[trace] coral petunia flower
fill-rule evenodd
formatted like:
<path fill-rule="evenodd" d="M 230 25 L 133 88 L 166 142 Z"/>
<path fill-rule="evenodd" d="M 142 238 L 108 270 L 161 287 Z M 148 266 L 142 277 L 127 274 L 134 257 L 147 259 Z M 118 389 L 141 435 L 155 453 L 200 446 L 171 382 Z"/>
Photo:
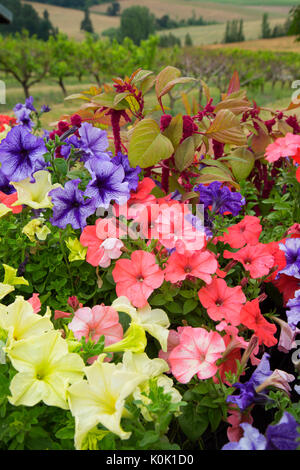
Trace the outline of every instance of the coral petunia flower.
<path fill-rule="evenodd" d="M 79 308 L 75 313 L 73 318 L 68 327 L 74 334 L 75 338 L 79 340 L 84 336 L 88 341 L 89 337 L 94 341 L 98 343 L 100 336 L 105 335 L 105 346 L 108 346 L 117 342 L 123 338 L 123 329 L 119 321 L 119 316 L 115 309 L 102 305 L 95 305 L 92 309 L 88 307 Z"/>
<path fill-rule="evenodd" d="M 201 303 L 207 310 L 208 315 L 215 321 L 220 321 L 224 319 L 229 323 L 235 326 L 240 325 L 240 313 L 242 306 L 246 301 L 246 298 L 240 285 L 232 288 L 227 286 L 225 280 L 217 278 L 216 277 L 209 286 L 204 287 L 199 290 L 198 295 Z"/>
<path fill-rule="evenodd" d="M 274 260 L 274 265 L 271 267 L 277 269 L 263 282 L 270 282 L 275 280 L 279 271 L 283 269 L 286 265 L 286 261 L 284 251 L 280 250 L 279 243 L 281 242 L 272 242 L 268 244 L 267 245 L 268 249 L 270 253 L 273 256 Z"/>
<path fill-rule="evenodd" d="M 133 252 L 130 259 L 121 259 L 116 262 L 116 265 L 112 273 L 114 280 L 116 283 L 116 291 L 118 296 L 126 296 L 131 301 L 134 306 L 141 308 L 147 304 L 147 300 L 154 290 L 161 286 L 164 280 L 164 274 L 163 272 L 156 263 L 155 256 L 151 253 L 146 252 L 142 250 L 138 250 Z"/>
<path fill-rule="evenodd" d="M 186 327 L 182 332 L 180 336 L 180 344 L 173 349 L 169 357 L 169 361 L 172 373 L 179 382 L 184 383 L 188 383 L 196 373 L 199 379 L 206 379 L 214 376 L 218 369 L 216 362 L 221 356 L 225 349 L 225 344 L 220 334 L 213 331 L 209 332 L 202 328 L 198 328 Z"/>
<path fill-rule="evenodd" d="M 218 265 L 214 255 L 208 251 L 190 251 L 179 254 L 176 250 L 168 260 L 165 270 L 165 280 L 174 283 L 176 283 L 190 277 L 195 277 L 203 280 L 208 284 L 210 284 L 212 279 L 210 275 L 216 272 Z"/>
<path fill-rule="evenodd" d="M 243 220 L 237 224 L 232 226 L 228 228 L 228 233 L 224 233 L 224 235 L 218 238 L 218 240 L 229 244 L 233 248 L 242 248 L 245 244 L 256 245 L 258 242 L 259 238 L 262 228 L 258 217 L 252 216 L 245 216 Z"/>
<path fill-rule="evenodd" d="M 296 154 L 298 149 L 300 146 L 300 135 L 295 135 L 291 133 L 287 133 L 285 137 L 279 138 L 273 143 L 269 145 L 266 149 L 266 160 L 270 162 L 274 162 L 278 160 L 282 157 L 292 157 Z"/>
<path fill-rule="evenodd" d="M 17 192 L 13 193 L 8 195 L 1 191 L 0 192 L 0 203 L 3 204 L 15 214 L 19 213 L 23 210 L 22 206 L 16 207 L 13 206 L 13 204 L 17 201 L 18 197 Z"/>
<path fill-rule="evenodd" d="M 88 247 L 86 258 L 86 261 L 93 266 L 109 267 L 112 259 L 116 259 L 122 255 L 120 249 L 124 246 L 122 241 L 117 238 L 123 235 L 123 233 L 120 228 L 116 225 L 116 219 L 98 219 L 95 225 L 91 226 L 86 226 L 82 232 L 80 239 L 80 243 L 85 247 Z"/>
<path fill-rule="evenodd" d="M 267 246 L 263 244 L 258 244 L 254 246 L 248 245 L 238 251 L 239 252 L 233 253 L 225 249 L 223 256 L 228 259 L 233 259 L 243 264 L 246 271 L 249 271 L 251 278 L 255 279 L 260 278 L 268 274 L 270 270 L 274 265 L 274 257 L 270 253 Z"/>
<path fill-rule="evenodd" d="M 241 323 L 250 329 L 254 331 L 254 333 L 259 339 L 259 343 L 269 347 L 273 346 L 277 344 L 277 340 L 274 336 L 277 330 L 276 326 L 268 322 L 261 313 L 258 298 L 246 303 L 243 307 L 240 315 L 241 319 Z"/>

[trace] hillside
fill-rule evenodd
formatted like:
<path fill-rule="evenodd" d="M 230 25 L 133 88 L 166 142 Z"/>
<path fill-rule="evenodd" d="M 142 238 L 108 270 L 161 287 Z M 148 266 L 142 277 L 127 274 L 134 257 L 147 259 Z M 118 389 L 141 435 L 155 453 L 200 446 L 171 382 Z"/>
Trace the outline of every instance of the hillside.
<path fill-rule="evenodd" d="M 138 4 L 147 6 L 158 18 L 166 14 L 176 19 L 191 17 L 195 13 L 197 17 L 201 16 L 205 19 L 220 22 L 220 24 L 207 26 L 197 26 L 161 31 L 160 34 L 171 32 L 182 40 L 188 31 L 191 35 L 194 45 L 203 45 L 217 43 L 222 41 L 225 29 L 225 22 L 228 20 L 244 18 L 244 29 L 246 40 L 258 39 L 260 35 L 262 14 L 268 12 L 271 25 L 279 24 L 284 21 L 288 14 L 293 0 L 286 1 L 282 0 L 275 1 L 263 0 L 264 5 L 244 5 L 241 0 L 224 1 L 220 4 L 215 0 L 209 2 L 198 0 L 139 0 Z M 29 3 L 41 14 L 47 8 L 52 23 L 63 32 L 79 40 L 83 38 L 85 34 L 80 31 L 80 24 L 83 18 L 83 12 L 79 10 L 59 7 L 37 2 L 23 1 Z M 100 35 L 106 29 L 119 26 L 119 18 L 105 15 L 108 4 L 91 7 L 91 19 L 96 33 Z M 138 3 L 134 0 L 120 0 L 121 10 Z M 249 0 L 252 4 L 256 2 Z"/>
<path fill-rule="evenodd" d="M 83 12 L 75 9 L 58 7 L 37 2 L 33 2 L 23 1 L 23 3 L 27 3 L 31 5 L 36 9 L 40 16 L 41 16 L 46 8 L 48 10 L 51 22 L 54 26 L 59 28 L 59 30 L 65 33 L 69 36 L 79 40 L 84 38 L 84 34 L 80 30 L 80 25 L 83 18 Z M 119 18 L 110 17 L 108 16 L 95 13 L 91 13 L 91 19 L 96 33 L 101 34 L 103 30 L 112 27 L 119 27 Z"/>

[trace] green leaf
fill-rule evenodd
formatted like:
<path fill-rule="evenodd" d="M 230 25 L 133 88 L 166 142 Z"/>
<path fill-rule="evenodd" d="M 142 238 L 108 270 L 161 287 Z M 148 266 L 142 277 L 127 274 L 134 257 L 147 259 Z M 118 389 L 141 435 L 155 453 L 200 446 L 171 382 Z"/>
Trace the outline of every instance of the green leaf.
<path fill-rule="evenodd" d="M 185 301 L 183 307 L 183 314 L 185 315 L 189 313 L 195 309 L 197 307 L 198 303 L 196 300 L 192 299 L 189 299 Z"/>
<path fill-rule="evenodd" d="M 171 141 L 174 148 L 175 149 L 179 144 L 183 134 L 183 119 L 181 114 L 176 115 L 178 116 L 173 117 L 169 125 L 162 134 L 165 136 Z"/>
<path fill-rule="evenodd" d="M 206 132 L 206 136 L 213 138 L 219 142 L 233 144 L 240 146 L 246 144 L 247 140 L 242 128 L 238 117 L 233 114 L 230 110 L 226 109 L 218 111 L 218 112 L 214 120 L 211 124 L 209 128 Z"/>
<path fill-rule="evenodd" d="M 57 158 L 54 160 L 54 164 L 55 168 L 61 175 L 66 176 L 68 171 L 68 168 L 66 160 L 62 158 Z"/>
<path fill-rule="evenodd" d="M 215 432 L 219 426 L 220 423 L 222 418 L 222 414 L 220 408 L 216 409 L 211 408 L 211 409 L 208 410 L 208 416 L 210 423 L 212 432 Z"/>
<path fill-rule="evenodd" d="M 182 305 L 179 304 L 175 302 L 171 302 L 167 304 L 167 309 L 172 313 L 177 314 L 182 313 Z"/>
<path fill-rule="evenodd" d="M 115 103 L 115 99 L 117 95 L 114 91 L 109 93 L 104 93 L 100 94 L 93 98 L 93 101 L 99 105 L 102 106 L 116 110 L 121 110 L 126 109 L 128 106 L 127 101 L 122 99 L 119 103 Z"/>
<path fill-rule="evenodd" d="M 171 141 L 160 133 L 160 129 L 157 123 L 152 119 L 147 118 L 139 122 L 135 127 L 133 131 L 129 145 L 128 156 L 131 166 L 135 167 L 138 166 L 145 168 L 152 166 L 159 162 L 160 160 L 164 160 L 170 158 L 174 150 Z"/>
<path fill-rule="evenodd" d="M 255 162 L 255 158 L 252 152 L 245 148 L 237 148 L 227 159 L 230 165 L 234 176 L 238 182 L 244 180 L 248 177 L 252 170 Z"/>
<path fill-rule="evenodd" d="M 164 294 L 156 294 L 150 301 L 151 305 L 156 306 L 158 306 L 165 305 L 168 301 L 165 296 Z"/>
<path fill-rule="evenodd" d="M 186 436 L 192 441 L 196 441 L 200 438 L 207 428 L 209 424 L 207 413 L 197 414 L 196 406 L 192 403 L 188 403 L 188 405 L 184 407 L 182 413 L 178 419 L 180 427 Z"/>
<path fill-rule="evenodd" d="M 174 156 L 175 160 L 175 165 L 178 170 L 181 171 L 185 170 L 187 168 L 193 163 L 195 151 L 194 141 L 193 136 L 191 136 L 187 138 L 178 146 Z"/>
<path fill-rule="evenodd" d="M 159 435 L 157 432 L 153 431 L 147 431 L 144 436 L 138 443 L 140 447 L 145 447 L 158 441 L 159 439 Z"/>
<path fill-rule="evenodd" d="M 157 75 L 156 80 L 155 88 L 156 94 L 158 99 L 162 97 L 165 93 L 164 90 L 168 83 L 175 79 L 180 77 L 181 73 L 179 69 L 175 67 L 171 66 L 168 66 L 165 68 Z"/>

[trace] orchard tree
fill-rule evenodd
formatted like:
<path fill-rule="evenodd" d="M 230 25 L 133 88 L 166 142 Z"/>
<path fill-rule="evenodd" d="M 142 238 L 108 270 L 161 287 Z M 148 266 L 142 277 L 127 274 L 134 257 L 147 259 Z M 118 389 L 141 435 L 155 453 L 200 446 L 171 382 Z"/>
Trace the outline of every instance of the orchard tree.
<path fill-rule="evenodd" d="M 127 37 L 133 40 L 135 44 L 139 45 L 142 40 L 146 39 L 155 32 L 155 16 L 149 12 L 151 11 L 146 7 L 137 5 L 126 9 L 122 12 L 121 17 L 120 31 L 121 41 Z"/>
<path fill-rule="evenodd" d="M 69 38 L 60 32 L 55 38 L 51 37 L 48 43 L 50 54 L 50 60 L 49 73 L 52 79 L 58 83 L 64 96 L 66 96 L 67 92 L 64 81 L 66 77 L 78 75 L 78 68 L 81 67 L 81 63 L 77 59 L 77 52 L 80 47 L 80 44 Z"/>
<path fill-rule="evenodd" d="M 39 40 L 35 37 L 30 38 L 27 31 L 23 31 L 21 34 L 17 33 L 14 37 L 8 36 L 4 38 L 0 36 L 0 70 L 14 77 L 17 82 L 22 86 L 27 99 L 30 95 L 30 87 L 42 81 L 46 76 L 49 70 L 50 60 L 49 49 L 47 43 Z"/>

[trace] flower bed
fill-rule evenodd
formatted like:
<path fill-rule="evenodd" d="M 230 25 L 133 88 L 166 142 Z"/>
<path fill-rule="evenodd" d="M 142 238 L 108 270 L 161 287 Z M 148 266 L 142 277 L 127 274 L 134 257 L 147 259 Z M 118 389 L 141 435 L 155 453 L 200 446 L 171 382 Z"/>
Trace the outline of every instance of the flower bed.
<path fill-rule="evenodd" d="M 32 98 L 14 108 L 16 118 L 0 118 L 0 253 L 1 257 L 0 310 L 0 449 L 198 450 L 202 449 L 297 450 L 300 422 L 297 339 L 300 316 L 300 228 L 299 199 L 300 128 L 297 118 L 284 111 L 263 110 L 248 100 L 235 73 L 220 103 L 213 103 L 208 87 L 203 84 L 207 104 L 198 107 L 183 95 L 186 114 L 168 115 L 163 97 L 175 86 L 194 80 L 180 75 L 179 70 L 169 66 L 156 75 L 143 69 L 100 89 L 93 88 L 71 98 L 84 101 L 77 114 L 63 117 L 50 132 L 41 130 L 40 116 L 50 109 L 45 106 L 37 112 Z M 154 88 L 159 106 L 151 109 L 144 96 Z"/>

